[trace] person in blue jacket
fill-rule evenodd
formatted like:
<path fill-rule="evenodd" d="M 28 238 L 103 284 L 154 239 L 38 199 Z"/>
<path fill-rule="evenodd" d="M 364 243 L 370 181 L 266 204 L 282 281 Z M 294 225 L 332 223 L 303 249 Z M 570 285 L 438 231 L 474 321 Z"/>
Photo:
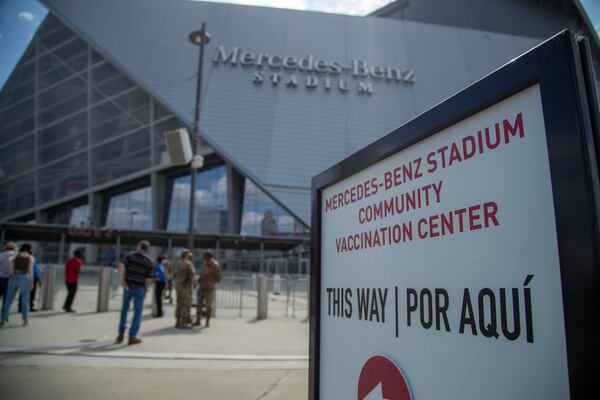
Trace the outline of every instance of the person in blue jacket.
<path fill-rule="evenodd" d="M 163 291 L 165 288 L 166 282 L 165 263 L 169 262 L 165 255 L 159 255 L 157 258 L 157 264 L 154 271 L 155 289 L 155 297 L 157 308 L 157 314 L 153 317 L 163 317 L 163 312 L 162 305 Z"/>

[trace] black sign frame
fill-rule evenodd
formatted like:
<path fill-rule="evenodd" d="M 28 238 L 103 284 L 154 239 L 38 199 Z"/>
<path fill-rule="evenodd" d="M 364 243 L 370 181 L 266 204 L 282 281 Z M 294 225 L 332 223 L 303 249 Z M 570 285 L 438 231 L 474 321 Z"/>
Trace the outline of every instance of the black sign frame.
<path fill-rule="evenodd" d="M 600 209 L 600 186 L 598 178 L 598 166 L 591 115 L 586 82 L 579 49 L 572 34 L 566 30 L 551 38 L 378 140 L 316 176 L 312 180 L 310 320 L 309 367 L 309 400 L 319 400 L 321 308 L 321 241 L 322 191 L 332 185 L 529 87 L 539 83 L 546 134 L 556 222 L 563 301 L 569 382 L 571 399 L 600 398 L 596 375 L 598 359 L 598 337 L 600 317 L 599 285 L 600 245 L 599 223 Z"/>

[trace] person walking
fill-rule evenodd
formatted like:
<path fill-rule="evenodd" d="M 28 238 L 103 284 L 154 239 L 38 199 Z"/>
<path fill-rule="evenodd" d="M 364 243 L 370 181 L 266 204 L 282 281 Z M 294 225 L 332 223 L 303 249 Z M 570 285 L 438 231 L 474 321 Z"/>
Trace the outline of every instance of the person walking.
<path fill-rule="evenodd" d="M 162 302 L 163 300 L 163 291 L 165 288 L 166 282 L 165 265 L 168 261 L 166 255 L 159 255 L 157 258 L 157 264 L 154 270 L 155 288 L 156 315 L 154 317 L 158 318 L 163 316 Z"/>
<path fill-rule="evenodd" d="M 198 282 L 196 320 L 193 325 L 200 325 L 201 314 L 203 306 L 206 310 L 206 322 L 205 326 L 208 327 L 213 310 L 213 306 L 215 299 L 216 284 L 222 280 L 222 271 L 217 260 L 215 260 L 211 251 L 207 249 L 203 254 L 203 267 Z"/>
<path fill-rule="evenodd" d="M 0 298 L 2 298 L 2 304 L 0 307 L 6 302 L 7 293 L 8 289 L 8 283 L 10 275 L 10 259 L 16 255 L 17 245 L 13 242 L 8 242 L 5 246 L 5 250 L 0 255 Z"/>
<path fill-rule="evenodd" d="M 63 310 L 68 313 L 74 313 L 77 312 L 71 308 L 78 288 L 78 281 L 81 270 L 83 266 L 83 253 L 79 250 L 75 250 L 72 257 L 67 260 L 65 264 L 65 283 L 68 293 L 63 306 Z"/>
<path fill-rule="evenodd" d="M 134 315 L 129 330 L 129 345 L 142 343 L 142 339 L 137 337 L 141 324 L 141 319 L 146 289 L 154 281 L 154 267 L 153 262 L 148 253 L 150 246 L 149 241 L 143 240 L 138 243 L 137 250 L 126 255 L 120 263 L 118 267 L 121 284 L 123 288 L 123 299 L 116 343 L 121 343 L 124 339 L 124 335 L 126 330 L 127 316 L 132 299 L 133 301 Z"/>
<path fill-rule="evenodd" d="M 29 311 L 29 297 L 33 284 L 33 270 L 34 258 L 32 255 L 32 246 L 28 243 L 24 243 L 21 247 L 19 253 L 10 259 L 8 290 L 6 302 L 3 304 L 1 316 L 0 326 L 4 326 L 8 321 L 9 312 L 16 294 L 17 290 L 22 294 L 21 302 L 22 312 L 23 326 L 29 325 L 28 315 Z"/>
<path fill-rule="evenodd" d="M 33 271 L 33 289 L 31 290 L 29 299 L 30 305 L 30 312 L 37 312 L 34 306 L 37 286 L 39 285 L 41 277 L 41 273 L 38 261 L 34 252 L 33 254 L 34 258 Z M 22 312 L 22 294 L 20 294 L 19 301 L 19 312 Z"/>
<path fill-rule="evenodd" d="M 195 270 L 191 260 L 192 260 L 192 254 L 190 250 L 185 249 L 182 250 L 180 258 L 173 267 L 176 295 L 176 321 L 175 328 L 187 329 L 191 328 L 190 320 L 192 301 L 192 293 L 195 276 Z"/>

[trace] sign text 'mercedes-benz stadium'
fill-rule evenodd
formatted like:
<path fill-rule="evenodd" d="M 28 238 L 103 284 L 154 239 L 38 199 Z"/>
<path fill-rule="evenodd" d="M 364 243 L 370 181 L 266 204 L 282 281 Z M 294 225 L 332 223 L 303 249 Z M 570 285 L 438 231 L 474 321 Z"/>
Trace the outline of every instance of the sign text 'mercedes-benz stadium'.
<path fill-rule="evenodd" d="M 229 52 L 223 46 L 219 46 L 212 61 L 216 64 L 240 65 L 244 67 L 262 69 L 254 72 L 252 80 L 255 85 L 261 85 L 265 82 L 269 82 L 274 86 L 283 85 L 291 87 L 305 86 L 308 90 L 314 90 L 320 88 L 326 91 L 335 90 L 342 92 L 350 91 L 354 87 L 358 94 L 373 94 L 373 82 L 378 81 L 382 82 L 412 84 L 415 82 L 415 75 L 412 69 L 372 64 L 362 59 L 351 59 L 349 63 L 332 60 L 321 59 L 309 54 L 303 57 L 286 56 L 246 51 L 234 46 Z"/>

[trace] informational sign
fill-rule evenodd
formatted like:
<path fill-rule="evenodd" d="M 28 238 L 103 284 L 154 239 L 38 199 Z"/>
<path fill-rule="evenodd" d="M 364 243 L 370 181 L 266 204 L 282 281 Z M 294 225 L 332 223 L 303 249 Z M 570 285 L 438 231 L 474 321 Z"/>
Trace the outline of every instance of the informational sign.
<path fill-rule="evenodd" d="M 572 382 L 577 357 L 573 349 L 568 306 L 570 287 L 564 279 L 571 252 L 560 245 L 566 241 L 563 194 L 575 188 L 556 189 L 570 180 L 556 177 L 557 149 L 553 119 L 548 117 L 541 83 L 527 84 L 463 118 L 371 163 L 358 155 L 313 181 L 313 229 L 318 229 L 313 242 L 318 273 L 313 282 L 313 303 L 316 314 L 312 327 L 311 399 L 491 399 L 559 399 L 578 398 Z M 568 140 L 580 143 L 575 131 L 561 139 L 569 152 Z M 379 143 L 363 155 L 386 153 Z M 366 166 L 352 171 L 352 161 L 364 162 Z M 572 169 L 573 182 L 583 179 L 578 172 Z M 581 197 L 581 208 L 595 204 Z M 588 267 L 597 271 L 592 259 Z M 408 128 L 404 131 L 419 135 Z"/>

